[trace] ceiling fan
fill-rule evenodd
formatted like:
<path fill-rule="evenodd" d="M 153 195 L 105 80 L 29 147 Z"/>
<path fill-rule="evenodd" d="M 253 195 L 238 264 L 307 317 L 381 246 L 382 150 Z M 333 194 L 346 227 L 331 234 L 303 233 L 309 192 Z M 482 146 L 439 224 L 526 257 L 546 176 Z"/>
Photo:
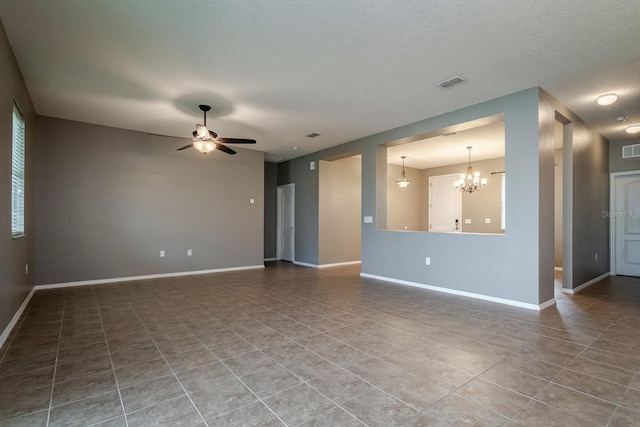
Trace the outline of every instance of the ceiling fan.
<path fill-rule="evenodd" d="M 216 149 L 232 155 L 237 152 L 223 144 L 254 144 L 257 142 L 253 139 L 231 138 L 218 138 L 218 134 L 206 128 L 206 113 L 212 108 L 208 105 L 199 105 L 199 109 L 204 113 L 204 124 L 196 124 L 196 130 L 192 132 L 194 142 L 177 149 L 179 151 L 194 147 L 203 154 L 207 154 Z"/>

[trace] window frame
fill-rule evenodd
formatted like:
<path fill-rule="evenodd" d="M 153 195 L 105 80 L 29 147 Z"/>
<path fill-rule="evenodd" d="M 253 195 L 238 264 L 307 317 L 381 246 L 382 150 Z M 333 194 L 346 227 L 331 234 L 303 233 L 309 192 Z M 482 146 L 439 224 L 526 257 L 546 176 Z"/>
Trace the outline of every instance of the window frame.
<path fill-rule="evenodd" d="M 12 143 L 11 166 L 11 234 L 13 239 L 21 238 L 26 236 L 25 223 L 25 206 L 26 156 L 26 125 L 24 116 L 16 102 L 13 102 L 12 127 Z"/>

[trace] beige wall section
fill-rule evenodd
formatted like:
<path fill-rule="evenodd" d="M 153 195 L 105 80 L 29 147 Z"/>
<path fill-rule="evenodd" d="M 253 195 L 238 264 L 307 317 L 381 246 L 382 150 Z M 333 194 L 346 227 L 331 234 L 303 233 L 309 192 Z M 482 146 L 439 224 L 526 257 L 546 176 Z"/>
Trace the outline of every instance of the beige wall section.
<path fill-rule="evenodd" d="M 462 195 L 462 231 L 472 233 L 503 233 L 500 227 L 501 223 L 501 179 L 500 174 L 490 174 L 494 172 L 500 172 L 505 170 L 505 160 L 501 158 L 472 162 L 474 172 L 480 172 L 481 177 L 487 177 L 487 186 L 481 190 L 470 194 L 466 193 Z M 451 165 L 422 170 L 422 180 L 427 183 L 430 176 L 465 173 L 467 164 L 463 164 Z M 425 185 L 425 205 L 427 208 L 429 202 L 428 185 Z M 423 216 L 428 225 L 428 208 Z M 485 218 L 491 218 L 491 224 L 485 224 Z M 471 224 L 465 224 L 463 219 L 471 219 Z"/>
<path fill-rule="evenodd" d="M 405 167 L 405 172 L 406 176 L 411 182 L 405 189 L 400 187 L 394 182 L 401 176 L 402 166 L 388 164 L 387 169 L 387 224 L 388 230 L 426 231 L 423 220 L 425 193 L 426 185 L 420 170 L 412 168 Z"/>
<path fill-rule="evenodd" d="M 554 203 L 555 226 L 554 231 L 554 267 L 562 268 L 563 236 L 563 153 L 562 149 L 555 149 L 555 180 Z M 556 121 L 556 138 L 562 138 L 562 124 Z"/>
<path fill-rule="evenodd" d="M 319 265 L 356 261 L 361 260 L 361 206 L 362 170 L 360 157 L 349 157 L 338 160 L 319 162 Z"/>
<path fill-rule="evenodd" d="M 467 163 L 421 170 L 405 167 L 406 176 L 412 182 L 407 188 L 402 189 L 394 182 L 400 175 L 403 166 L 388 164 L 387 169 L 387 214 L 388 230 L 429 231 L 429 177 L 443 175 L 465 173 Z M 462 195 L 462 231 L 472 233 L 503 233 L 501 226 L 501 179 L 500 174 L 491 175 L 491 172 L 500 172 L 505 170 L 504 158 L 472 162 L 473 170 L 480 172 L 481 177 L 487 177 L 487 186 L 481 190 L 470 194 L 466 193 Z M 491 218 L 491 224 L 485 224 L 485 218 Z M 470 219 L 472 224 L 464 224 L 464 219 Z"/>
<path fill-rule="evenodd" d="M 33 106 L 3 28 L 0 23 L 0 207 L 0 289 L 0 338 L 33 287 L 34 256 L 35 250 L 34 202 L 35 186 L 34 179 L 35 157 L 34 153 L 35 143 L 35 114 Z M 15 100 L 25 118 L 25 238 L 11 239 L 11 195 L 12 181 L 11 176 L 12 150 L 13 104 Z M 29 273 L 25 274 L 25 267 L 29 263 Z"/>

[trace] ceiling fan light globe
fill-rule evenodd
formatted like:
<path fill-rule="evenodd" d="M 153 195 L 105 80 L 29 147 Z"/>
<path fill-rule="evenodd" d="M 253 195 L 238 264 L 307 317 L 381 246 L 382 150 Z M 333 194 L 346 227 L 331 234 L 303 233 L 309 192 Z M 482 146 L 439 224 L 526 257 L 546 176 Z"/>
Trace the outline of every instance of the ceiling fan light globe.
<path fill-rule="evenodd" d="M 207 154 L 214 150 L 216 146 L 210 141 L 206 141 L 198 140 L 194 142 L 194 146 L 197 150 L 203 154 Z"/>
<path fill-rule="evenodd" d="M 198 137 L 199 137 L 203 139 L 208 139 L 209 137 L 209 131 L 206 126 L 198 124 L 197 123 L 196 129 L 197 127 L 197 131 Z"/>

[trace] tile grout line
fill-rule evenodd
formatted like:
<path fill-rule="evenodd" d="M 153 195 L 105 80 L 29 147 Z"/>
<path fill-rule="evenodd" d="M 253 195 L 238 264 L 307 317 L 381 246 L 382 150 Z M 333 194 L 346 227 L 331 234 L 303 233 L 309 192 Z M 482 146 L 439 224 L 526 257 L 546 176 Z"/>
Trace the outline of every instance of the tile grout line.
<path fill-rule="evenodd" d="M 616 406 L 606 425 L 610 423 L 617 410 L 620 405 L 607 400 L 573 388 L 553 381 L 565 370 L 581 373 L 570 369 L 567 367 L 574 361 L 579 358 L 581 354 L 585 352 L 590 346 L 594 342 L 605 332 L 601 331 L 597 336 L 592 339 L 592 342 L 583 349 L 565 366 L 550 380 L 548 380 L 548 384 L 553 384 L 557 386 L 562 387 L 588 397 L 596 399 L 606 403 L 615 405 Z M 533 401 L 548 406 L 554 407 L 560 410 L 565 411 L 576 417 L 586 421 L 595 423 L 594 421 L 588 420 L 577 414 L 562 407 L 558 407 L 546 402 L 540 400 L 536 398 L 540 391 L 538 391 L 534 396 L 530 398 L 530 402 L 519 410 L 512 418 L 512 421 L 520 413 Z M 597 379 L 596 377 L 591 377 Z M 610 383 L 616 385 L 615 383 Z"/>
<path fill-rule="evenodd" d="M 260 402 L 281 422 L 286 426 L 288 425 L 267 405 L 264 402 L 243 380 L 232 370 L 229 367 L 224 361 L 209 349 L 200 338 L 194 333 L 186 326 L 185 326 L 194 337 L 203 345 L 205 349 L 217 359 L 219 363 L 221 363 L 230 373 L 234 375 L 235 378 L 243 384 L 243 386 L 247 388 L 258 400 Z M 176 374 L 176 377 L 195 408 L 200 413 L 197 407 L 191 398 L 191 397 Z M 236 410 L 254 403 L 255 402 L 250 403 L 239 407 L 234 409 L 217 415 L 220 416 L 231 411 Z M 202 309 L 203 308 L 188 299 L 186 300 L 197 307 Z M 235 334 L 240 338 L 244 339 L 243 337 L 239 336 L 236 332 L 226 328 Z M 202 415 L 201 416 L 207 426 L 209 425 Z M 213 316 L 209 314 L 213 319 L 218 320 Z M 262 351 L 259 348 L 258 351 Z M 173 368 L 169 367 L 171 368 L 173 373 Z M 268 357 L 270 356 L 264 354 Z M 205 311 L 207 314 L 209 313 Z"/>
<path fill-rule="evenodd" d="M 68 295 L 68 293 L 65 289 L 60 322 L 60 327 L 58 337 L 58 341 L 56 351 L 56 355 L 53 375 L 52 379 L 51 392 L 48 411 L 47 415 L 46 426 L 49 427 L 51 419 L 51 414 L 53 407 L 53 401 L 57 371 L 58 367 L 58 362 L 60 347 L 62 336 L 62 332 L 64 325 L 64 318 L 65 314 Z"/>
<path fill-rule="evenodd" d="M 335 366 L 337 370 L 341 370 L 361 380 L 370 385 L 374 388 L 396 400 L 414 409 L 419 413 L 423 412 L 414 407 L 410 404 L 402 400 L 397 397 L 392 395 L 384 390 L 362 378 L 357 375 L 352 373 L 345 368 L 326 358 L 309 348 L 301 344 L 293 339 L 286 336 L 282 333 L 274 329 L 268 325 L 261 321 L 252 317 L 248 314 L 247 314 L 252 320 L 264 326 L 269 328 L 285 338 L 296 344 L 315 355 L 328 362 Z M 366 425 L 366 423 L 344 408 L 343 408 L 341 404 L 336 403 L 333 399 L 326 395 L 309 383 L 309 380 L 305 380 L 289 370 L 287 367 L 281 364 L 272 358 L 261 349 L 257 347 L 255 348 L 260 352 L 274 361 L 274 363 L 286 370 L 297 378 L 299 378 L 302 382 L 302 384 L 305 384 L 328 399 L 337 407 L 344 411 L 350 416 L 356 419 Z M 321 334 L 327 337 L 335 340 L 340 343 L 349 347 L 354 350 L 363 352 L 367 357 L 376 359 L 384 362 L 389 363 L 381 359 L 376 356 L 354 347 L 350 344 L 346 342 L 330 336 L 323 332 L 310 327 L 307 327 L 319 333 L 310 335 L 309 336 Z M 267 398 L 299 386 L 301 384 L 297 384 L 297 385 L 281 390 L 266 397 Z M 295 322 L 306 326 L 306 325 L 276 311 L 277 314 L 282 316 Z M 402 372 L 411 375 L 416 376 L 409 373 L 402 368 L 398 367 Z M 348 324 L 344 324 L 340 327 L 348 327 L 354 329 Z M 273 412 L 269 406 L 267 405 L 259 398 L 262 403 Z M 239 337 L 248 342 L 252 345 L 254 345 L 241 336 Z M 246 387 L 246 384 L 236 375 L 236 376 Z M 218 359 L 226 366 L 228 370 L 229 369 L 227 365 L 225 365 L 222 359 Z M 274 311 L 273 310 L 261 305 L 270 311 Z M 229 330 L 237 334 L 236 332 L 232 330 L 225 326 Z M 434 401 L 429 407 L 436 403 L 438 403 Z M 322 316 L 320 316 L 325 319 L 332 320 Z M 453 393 L 451 390 L 447 396 Z M 438 401 L 442 400 L 445 396 L 438 400 Z M 424 380 L 431 383 L 432 381 Z M 376 339 L 378 337 L 372 336 Z M 251 388 L 247 386 L 252 392 Z M 235 372 L 231 372 L 235 375 Z M 423 380 L 423 378 L 417 377 Z M 344 312 L 348 315 L 349 313 Z M 396 365 L 391 364 L 395 367 Z M 277 416 L 277 414 L 273 413 Z M 438 385 L 434 383 L 433 383 L 433 384 Z"/>
<path fill-rule="evenodd" d="M 153 344 L 159 352 L 162 358 L 166 364 L 169 368 L 174 378 L 175 378 L 193 407 L 196 411 L 198 415 L 206 426 L 210 426 L 209 425 L 184 386 L 178 377 L 176 373 L 164 354 L 160 349 L 157 342 L 149 331 L 146 324 L 142 320 L 139 315 L 137 311 L 130 302 L 129 298 L 125 295 L 126 302 L 132 310 L 138 320 L 151 340 Z M 139 408 L 141 409 L 131 412 L 133 413 L 147 408 Z M 159 303 L 166 307 L 162 302 L 163 301 L 158 300 Z M 125 410 L 125 419 L 127 415 Z M 148 407 L 155 406 L 156 405 L 152 405 Z"/>
<path fill-rule="evenodd" d="M 91 286 L 92 293 L 95 300 L 101 327 L 103 334 L 111 367 L 111 369 L 114 379 L 121 407 L 123 412 L 123 416 L 125 421 L 125 426 L 129 427 L 128 420 L 123 401 L 117 376 L 115 370 L 115 368 L 111 354 L 111 350 L 109 346 L 109 342 L 107 334 L 104 325 L 100 304 L 97 297 L 95 290 L 95 286 Z"/>

